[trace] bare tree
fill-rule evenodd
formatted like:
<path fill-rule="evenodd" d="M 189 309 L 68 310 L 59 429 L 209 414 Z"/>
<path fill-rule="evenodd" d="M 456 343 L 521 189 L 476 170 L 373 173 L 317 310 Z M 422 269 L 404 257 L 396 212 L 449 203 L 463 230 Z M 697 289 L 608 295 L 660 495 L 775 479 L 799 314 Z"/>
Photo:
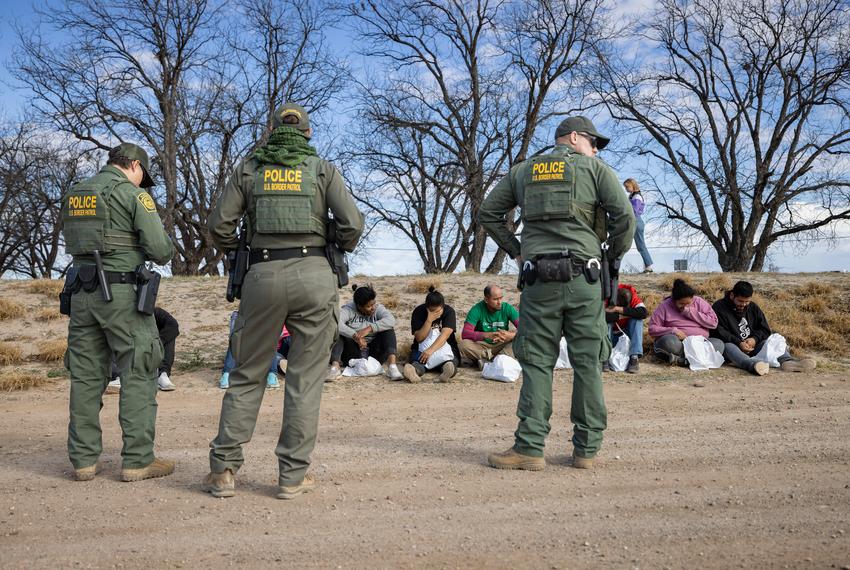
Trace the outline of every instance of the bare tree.
<path fill-rule="evenodd" d="M 662 0 L 657 13 L 632 35 L 630 46 L 645 62 L 627 65 L 616 55 L 602 56 L 597 90 L 616 119 L 633 127 L 638 141 L 633 150 L 649 155 L 663 172 L 660 204 L 672 221 L 706 238 L 713 248 L 723 271 L 762 271 L 770 246 L 783 238 L 804 238 L 828 230 L 833 222 L 850 218 L 850 180 L 846 168 L 850 139 L 850 23 L 845 0 Z M 612 48 L 621 54 L 625 46 Z"/>

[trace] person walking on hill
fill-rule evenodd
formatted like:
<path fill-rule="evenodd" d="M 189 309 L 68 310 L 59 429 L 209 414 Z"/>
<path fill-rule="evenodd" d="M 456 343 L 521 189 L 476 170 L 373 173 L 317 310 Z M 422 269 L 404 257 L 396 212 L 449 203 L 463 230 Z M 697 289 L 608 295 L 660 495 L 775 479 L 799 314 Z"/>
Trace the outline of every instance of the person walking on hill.
<path fill-rule="evenodd" d="M 629 195 L 629 200 L 632 206 L 636 221 L 636 228 L 634 238 L 635 245 L 642 258 L 644 265 L 643 273 L 653 273 L 653 260 L 648 250 L 644 236 L 645 226 L 643 218 L 643 214 L 645 210 L 645 202 L 638 183 L 634 178 L 628 178 L 623 184 Z"/>

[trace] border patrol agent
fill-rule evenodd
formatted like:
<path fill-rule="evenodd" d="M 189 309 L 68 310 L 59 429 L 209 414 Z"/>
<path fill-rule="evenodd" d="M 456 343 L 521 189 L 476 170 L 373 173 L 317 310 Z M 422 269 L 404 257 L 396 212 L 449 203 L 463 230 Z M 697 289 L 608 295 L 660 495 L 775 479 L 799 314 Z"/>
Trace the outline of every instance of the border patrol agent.
<path fill-rule="evenodd" d="M 524 377 L 517 409 L 519 422 L 513 447 L 504 452 L 491 454 L 487 461 L 494 468 L 540 470 L 545 467 L 544 444 L 550 429 L 549 421 L 552 411 L 552 381 L 561 335 L 565 336 L 574 373 L 570 420 L 574 423 L 573 447 L 573 467 L 589 469 L 600 447 L 607 419 L 601 380 L 601 363 L 609 357 L 611 347 L 603 314 L 602 291 L 599 283 L 601 244 L 607 239 L 611 258 L 620 259 L 631 246 L 635 225 L 632 209 L 612 169 L 594 156 L 610 141 L 599 133 L 589 119 L 579 116 L 566 119 L 556 129 L 554 147 L 549 153 L 537 155 L 513 167 L 486 198 L 480 210 L 479 219 L 486 231 L 523 269 L 524 288 L 521 295 L 519 328 L 513 343 L 513 350 L 522 367 Z M 520 207 L 523 226 L 520 243 L 505 224 L 507 214 L 516 206 Z"/>
<path fill-rule="evenodd" d="M 244 462 L 242 446 L 252 438 L 264 392 L 267 368 L 275 349 L 275 342 L 284 323 L 292 335 L 285 386 L 283 424 L 276 451 L 279 463 L 278 499 L 291 499 L 315 487 L 313 474 L 306 474 L 317 436 L 320 402 L 326 367 L 337 334 L 339 313 L 337 283 L 325 254 L 328 208 L 333 214 L 337 243 L 348 252 L 353 250 L 362 234 L 364 221 L 335 166 L 319 158 L 308 141 L 312 134 L 308 115 L 302 107 L 289 102 L 275 112 L 270 140 L 237 166 L 209 220 L 209 227 L 216 245 L 226 252 L 237 248 L 236 224 L 247 213 L 250 242 L 250 266 L 243 283 L 239 314 L 230 338 L 230 347 L 237 366 L 230 372 L 229 385 L 222 403 L 218 435 L 210 444 L 210 472 L 203 482 L 203 489 L 219 498 L 235 495 L 235 474 Z"/>
<path fill-rule="evenodd" d="M 96 175 L 75 185 L 63 196 L 61 213 L 67 253 L 73 254 L 74 283 L 65 284 L 72 291 L 66 364 L 71 377 L 68 449 L 77 480 L 92 480 L 101 469 L 99 458 L 102 448 L 99 414 L 113 359 L 117 362 L 123 383 L 119 401 L 119 419 L 123 435 L 121 479 L 127 482 L 168 475 L 174 471 L 174 462 L 155 458 L 153 451 L 156 415 L 156 372 L 163 355 L 163 349 L 153 315 L 140 313 L 136 307 L 136 267 L 148 260 L 163 264 L 172 259 L 174 248 L 162 225 L 152 197 L 144 190 L 154 185 L 149 173 L 149 157 L 142 148 L 134 144 L 123 143 L 110 150 L 107 165 Z M 95 262 L 101 259 L 104 280 L 111 293 L 111 302 L 107 302 L 103 284 L 98 279 Z"/>

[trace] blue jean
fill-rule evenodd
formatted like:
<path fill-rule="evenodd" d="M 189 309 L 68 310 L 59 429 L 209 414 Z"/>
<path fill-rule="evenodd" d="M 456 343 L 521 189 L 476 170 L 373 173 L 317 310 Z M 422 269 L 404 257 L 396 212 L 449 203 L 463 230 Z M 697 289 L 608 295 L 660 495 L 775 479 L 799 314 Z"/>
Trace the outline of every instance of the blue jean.
<path fill-rule="evenodd" d="M 752 356 L 743 352 L 737 344 L 731 343 L 725 343 L 724 355 L 725 359 L 743 370 L 752 371 L 753 367 L 758 360 L 755 357 L 762 348 L 763 343 L 758 344 L 752 352 Z M 792 358 L 787 351 L 777 359 L 781 363 Z"/>
<path fill-rule="evenodd" d="M 280 348 L 274 354 L 269 370 L 269 372 L 277 373 L 280 361 L 288 356 L 289 349 L 291 342 L 291 335 L 284 338 Z M 237 365 L 231 351 L 230 346 L 228 347 L 223 364 L 222 373 L 228 373 Z M 235 311 L 231 314 L 230 323 L 230 332 L 232 333 L 238 313 Z"/>
<path fill-rule="evenodd" d="M 622 332 L 614 327 L 616 323 L 609 324 L 609 335 L 612 346 L 616 346 L 618 337 L 625 333 L 630 340 L 629 356 L 643 356 L 643 351 L 642 347 L 643 341 L 643 320 L 629 317 L 625 330 Z"/>
<path fill-rule="evenodd" d="M 642 258 L 645 267 L 649 267 L 654 263 L 645 242 L 644 233 L 645 224 L 641 216 L 636 216 L 636 230 L 634 236 L 635 245 Z"/>

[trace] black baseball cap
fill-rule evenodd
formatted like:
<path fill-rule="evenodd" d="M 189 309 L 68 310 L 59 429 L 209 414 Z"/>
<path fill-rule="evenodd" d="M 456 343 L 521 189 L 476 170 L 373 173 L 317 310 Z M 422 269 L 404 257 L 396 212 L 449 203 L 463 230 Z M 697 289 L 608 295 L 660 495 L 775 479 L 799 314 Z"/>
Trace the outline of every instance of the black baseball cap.
<path fill-rule="evenodd" d="M 597 149 L 601 150 L 610 142 L 610 138 L 599 133 L 591 120 L 583 116 L 577 116 L 564 119 L 559 125 L 555 132 L 555 139 L 565 136 L 573 132 L 584 133 L 593 136 L 597 139 Z"/>
<path fill-rule="evenodd" d="M 141 147 L 135 144 L 125 142 L 110 150 L 110 157 L 122 157 L 131 160 L 138 160 L 143 170 L 144 176 L 139 186 L 143 188 L 149 188 L 155 185 L 149 173 L 150 167 L 150 161 L 147 152 Z"/>

